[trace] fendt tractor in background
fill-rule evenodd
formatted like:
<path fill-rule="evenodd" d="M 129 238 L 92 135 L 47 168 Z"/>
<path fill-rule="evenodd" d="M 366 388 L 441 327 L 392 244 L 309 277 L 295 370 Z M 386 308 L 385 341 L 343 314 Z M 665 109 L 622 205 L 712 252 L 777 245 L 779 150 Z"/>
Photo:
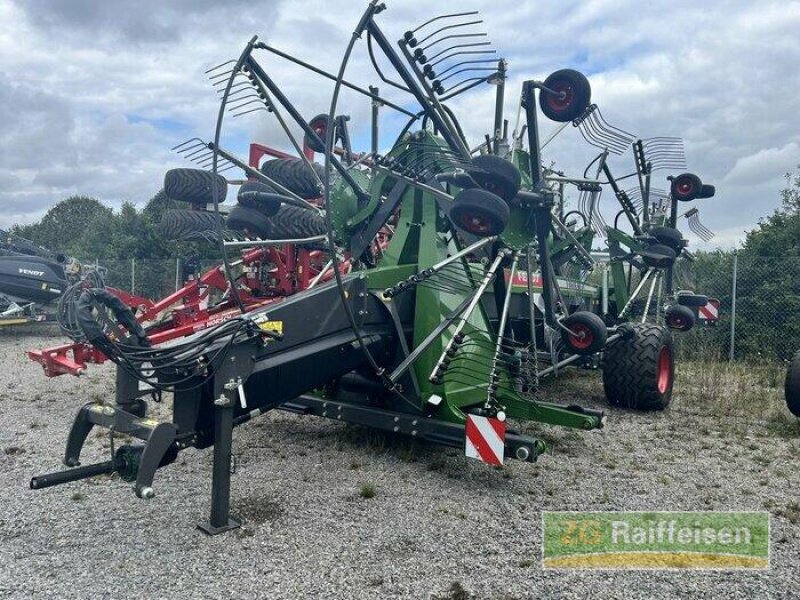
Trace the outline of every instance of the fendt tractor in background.
<path fill-rule="evenodd" d="M 588 80 L 573 70 L 559 70 L 544 81 L 527 80 L 521 89 L 520 120 L 510 140 L 503 114 L 507 63 L 495 56 L 473 13 L 441 15 L 390 42 L 378 21 L 386 6 L 374 0 L 367 7 L 334 75 L 251 38 L 238 58 L 208 71 L 222 98 L 213 141 L 191 140 L 175 148 L 202 168 L 171 170 L 165 177 L 165 193 L 192 206 L 165 214 L 163 230 L 173 237 L 203 238 L 220 246 L 221 265 L 189 279 L 182 290 L 148 306 L 131 306 L 109 290 L 86 283 L 72 288 L 61 323 L 73 344 L 28 353 L 50 375 L 79 374 L 93 362 L 113 361 L 118 367 L 114 402 L 91 402 L 80 408 L 68 437 L 64 461 L 71 469 L 31 479 L 35 490 L 104 473 L 118 473 L 143 499 L 154 496 L 154 474 L 187 447 L 214 448 L 211 516 L 201 527 L 212 534 L 238 526 L 229 513 L 232 429 L 273 409 L 331 418 L 460 448 L 492 465 L 509 458 L 532 462 L 546 449 L 542 440 L 514 431 L 512 423 L 529 421 L 593 431 L 603 425 L 603 412 L 574 403 L 561 406 L 538 399 L 538 381 L 571 364 L 592 361 L 602 368 L 609 402 L 641 409 L 663 409 L 670 401 L 675 367 L 670 329 L 687 329 L 703 296 L 673 290 L 672 267 L 687 245 L 677 228 L 679 202 L 714 194 L 696 176 L 684 173 L 672 178 L 670 192 L 659 195 L 648 187 L 655 168 L 672 168 L 659 139 L 640 142 L 606 125 L 591 101 Z M 538 112 L 551 119 L 578 127 L 589 142 L 603 147 L 592 174 L 571 178 L 542 166 Z M 264 55 L 280 57 L 335 83 L 328 113 L 309 119 L 299 113 L 265 65 Z M 293 156 L 253 143 L 246 161 L 224 147 L 224 117 L 257 111 L 277 120 L 297 154 Z M 448 101 L 486 84 L 496 88 L 495 113 L 491 131 L 478 146 L 470 146 Z M 340 94 L 345 90 L 371 102 L 370 148 L 354 152 L 347 118 L 338 109 Z M 106 462 L 79 467 L 82 446 L 94 426 L 129 435 L 143 443 L 121 445 Z M 641 187 L 638 202 L 620 189 L 606 161 L 609 153 L 622 153 L 620 138 L 634 150 Z M 376 86 L 360 87 L 346 77 L 353 52 L 364 47 L 380 79 L 395 89 L 400 100 L 383 97 Z M 599 191 L 610 188 L 621 208 L 613 226 L 604 225 L 598 206 Z M 379 136 L 385 109 L 404 116 L 408 121 L 392 143 Z M 147 404 L 166 392 L 173 395 L 171 422 L 150 418 Z M 599 266 L 591 249 L 594 238 L 607 237 L 607 262 Z M 576 210 L 567 210 L 566 186 L 576 186 L 581 195 Z M 238 185 L 235 205 L 224 204 L 229 185 Z"/>

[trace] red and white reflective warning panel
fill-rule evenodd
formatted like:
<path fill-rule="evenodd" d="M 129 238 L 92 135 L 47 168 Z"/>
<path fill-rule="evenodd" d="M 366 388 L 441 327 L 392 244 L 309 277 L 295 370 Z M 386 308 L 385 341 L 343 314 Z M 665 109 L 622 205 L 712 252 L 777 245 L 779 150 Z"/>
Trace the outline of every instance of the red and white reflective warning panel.
<path fill-rule="evenodd" d="M 477 459 L 487 464 L 498 466 L 503 464 L 504 454 L 504 442 L 506 430 L 505 422 L 495 418 L 491 418 L 474 415 L 467 415 L 466 428 L 466 444 L 465 453 L 467 457 Z"/>
<path fill-rule="evenodd" d="M 698 312 L 698 316 L 701 320 L 709 322 L 716 322 L 719 318 L 720 301 L 715 298 L 710 298 L 705 306 L 699 307 Z"/>

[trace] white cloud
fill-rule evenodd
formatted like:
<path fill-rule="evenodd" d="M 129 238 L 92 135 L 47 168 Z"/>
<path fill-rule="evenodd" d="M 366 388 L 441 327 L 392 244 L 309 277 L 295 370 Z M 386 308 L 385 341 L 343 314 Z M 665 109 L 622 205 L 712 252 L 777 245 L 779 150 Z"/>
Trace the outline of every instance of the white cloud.
<path fill-rule="evenodd" d="M 72 192 L 92 195 L 114 206 L 125 200 L 143 203 L 159 189 L 164 170 L 186 164 L 168 149 L 192 135 L 208 138 L 212 133 L 218 102 L 202 71 L 237 54 L 252 34 L 323 68 L 335 70 L 365 2 L 277 2 L 197 0 L 143 0 L 120 10 L 118 4 L 99 0 L 40 0 L 36 2 L 0 0 L 0 117 L 5 141 L 0 150 L 0 226 L 35 220 L 48 207 Z M 611 123 L 642 136 L 683 136 L 690 169 L 717 186 L 717 198 L 698 203 L 706 225 L 723 233 L 715 243 L 732 245 L 762 216 L 778 206 L 783 173 L 800 162 L 800 118 L 796 110 L 796 91 L 800 89 L 800 2 L 654 0 L 646 5 L 632 0 L 517 2 L 512 8 L 477 0 L 434 4 L 417 0 L 397 1 L 377 18 L 392 41 L 437 11 L 483 9 L 484 26 L 498 51 L 508 58 L 511 69 L 506 98 L 506 117 L 514 121 L 521 82 L 567 66 L 587 71 L 593 86 L 593 98 Z M 308 117 L 327 111 L 332 84 L 269 54 L 259 58 L 284 91 Z M 492 125 L 493 89 L 480 89 L 451 102 L 472 142 L 479 142 Z M 289 148 L 275 121 L 260 113 L 226 122 L 226 140 L 244 155 L 248 138 Z M 571 127 L 547 149 L 546 159 L 568 172 L 581 172 L 594 153 Z M 368 128 L 369 102 L 348 92 L 341 99 L 342 112 L 350 113 L 354 137 L 361 138 Z M 362 86 L 376 81 L 360 41 L 347 75 Z M 392 100 L 408 104 L 408 96 L 380 82 L 381 91 Z M 384 110 L 384 144 L 392 139 L 391 125 L 402 121 Z M 614 162 L 615 173 L 633 168 L 629 157 Z M 654 186 L 666 187 L 665 172 L 658 172 Z M 554 124 L 544 122 L 543 136 L 554 129 Z"/>

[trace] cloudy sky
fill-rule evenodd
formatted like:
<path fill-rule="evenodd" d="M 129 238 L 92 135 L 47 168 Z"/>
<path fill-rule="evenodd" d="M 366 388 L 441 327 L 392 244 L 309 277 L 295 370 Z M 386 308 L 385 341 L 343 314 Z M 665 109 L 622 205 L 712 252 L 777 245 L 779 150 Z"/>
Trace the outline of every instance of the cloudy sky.
<path fill-rule="evenodd" d="M 51 205 L 72 194 L 92 195 L 114 207 L 127 200 L 142 204 L 160 189 L 165 169 L 189 165 L 169 149 L 189 137 L 211 138 L 219 102 L 203 71 L 238 54 L 251 35 L 324 68 L 335 70 L 365 1 L 149 0 L 127 3 L 104 0 L 0 0 L 0 121 L 4 141 L 0 147 L 0 227 L 37 220 Z M 653 0 L 547 0 L 519 2 L 387 0 L 388 9 L 377 18 L 391 40 L 434 15 L 429 8 L 445 11 L 481 10 L 485 31 L 510 68 L 506 110 L 513 127 L 521 82 L 570 66 L 589 75 L 594 99 L 608 121 L 641 137 L 678 136 L 684 138 L 689 168 L 717 187 L 717 198 L 697 202 L 704 223 L 718 233 L 711 246 L 733 246 L 758 219 L 776 208 L 784 174 L 800 165 L 800 2 L 752 0 Z M 327 111 L 332 85 L 268 54 L 257 57 L 307 117 Z M 273 118 L 259 113 L 225 121 L 224 144 L 244 156 L 250 140 L 288 148 Z M 493 88 L 483 88 L 460 97 L 452 104 L 471 140 L 477 142 L 492 128 Z M 571 127 L 547 148 L 546 161 L 577 175 L 594 154 Z M 356 95 L 344 94 L 340 111 L 351 115 L 354 137 L 361 142 L 368 123 L 369 103 Z M 362 84 L 375 83 L 363 40 L 357 46 L 347 77 Z M 382 141 L 389 143 L 401 120 L 385 111 Z M 389 98 L 414 106 L 402 92 L 385 91 Z M 614 164 L 618 173 L 633 167 L 629 157 Z M 665 187 L 666 172 L 659 171 L 654 186 Z M 555 126 L 543 122 L 543 136 Z"/>

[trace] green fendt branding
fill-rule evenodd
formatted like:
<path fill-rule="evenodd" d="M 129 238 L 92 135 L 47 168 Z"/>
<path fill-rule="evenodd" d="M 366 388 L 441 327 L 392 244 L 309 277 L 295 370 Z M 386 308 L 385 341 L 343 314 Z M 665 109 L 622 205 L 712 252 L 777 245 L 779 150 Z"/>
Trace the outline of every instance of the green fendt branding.
<path fill-rule="evenodd" d="M 546 512 L 543 516 L 543 567 L 548 568 L 654 569 L 761 569 L 769 567 L 769 514 L 764 512 L 585 512 Z"/>

